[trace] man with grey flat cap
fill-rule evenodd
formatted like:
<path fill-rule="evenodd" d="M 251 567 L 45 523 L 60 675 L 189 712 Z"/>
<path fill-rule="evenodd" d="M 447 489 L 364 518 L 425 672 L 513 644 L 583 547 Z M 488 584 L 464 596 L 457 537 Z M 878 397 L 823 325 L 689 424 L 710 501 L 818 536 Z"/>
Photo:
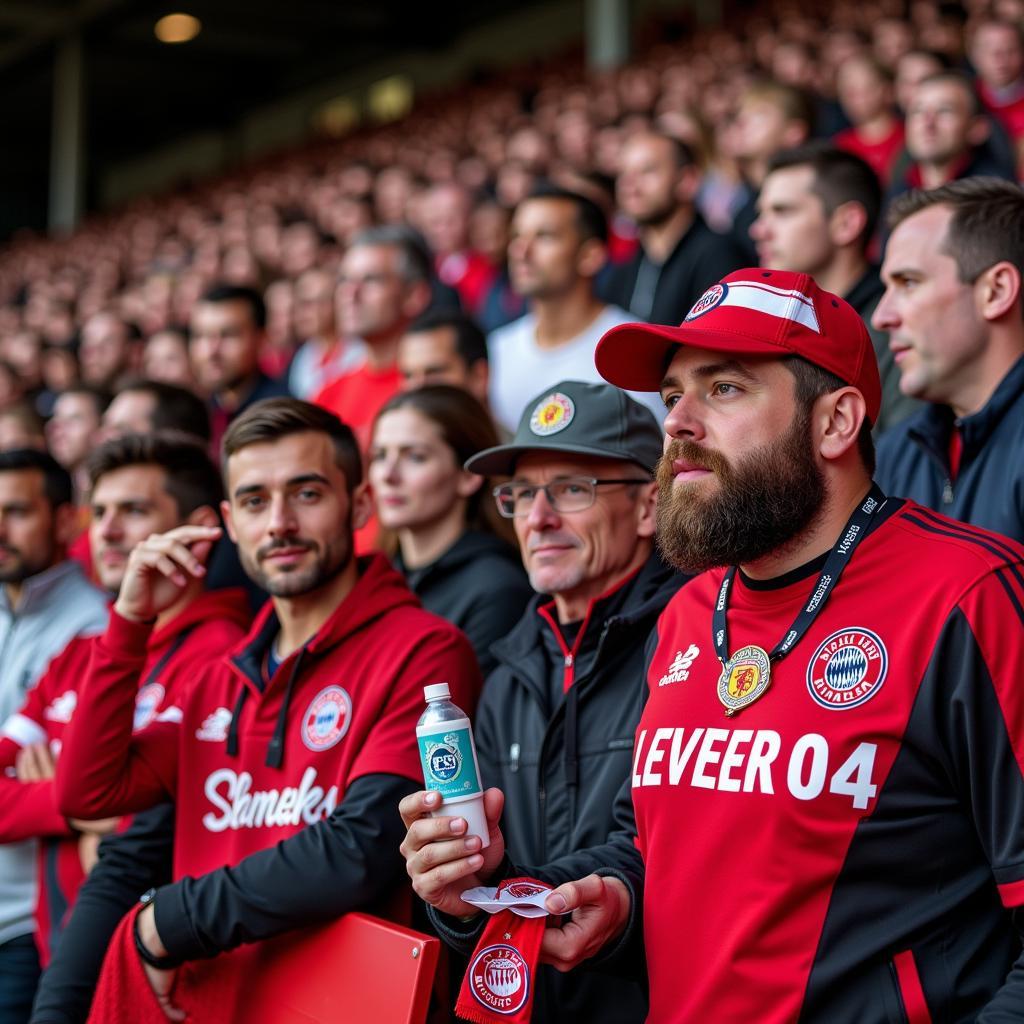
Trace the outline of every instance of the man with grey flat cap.
<path fill-rule="evenodd" d="M 499 512 L 513 521 L 525 566 L 537 595 L 510 634 L 491 648 L 499 663 L 487 679 L 477 712 L 475 733 L 481 775 L 490 830 L 490 845 L 481 851 L 478 838 L 466 839 L 464 819 L 428 816 L 438 795 L 417 792 L 400 805 L 408 832 L 402 847 L 415 891 L 427 902 L 434 927 L 449 945 L 468 954 L 483 931 L 485 917 L 459 897 L 466 889 L 528 874 L 553 886 L 594 873 L 629 914 L 628 880 L 639 867 L 628 781 L 633 737 L 645 697 L 642 684 L 644 648 L 658 615 L 686 577 L 670 571 L 654 549 L 656 487 L 651 472 L 661 453 L 662 433 L 652 414 L 617 387 L 562 380 L 528 402 L 511 443 L 483 451 L 466 462 L 467 471 L 511 479 L 493 490 Z M 581 1020 L 623 1024 L 644 1021 L 648 1008 L 642 986 L 592 970 L 561 974 L 560 928 L 547 928 L 541 949 L 532 1021 Z"/>

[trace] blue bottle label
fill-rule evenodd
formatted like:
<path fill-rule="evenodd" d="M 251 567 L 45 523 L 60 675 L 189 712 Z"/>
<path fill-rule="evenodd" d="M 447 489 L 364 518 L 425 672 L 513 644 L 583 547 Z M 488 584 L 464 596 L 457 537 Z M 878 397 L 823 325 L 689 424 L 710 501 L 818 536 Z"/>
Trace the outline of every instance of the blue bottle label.
<path fill-rule="evenodd" d="M 434 733 L 417 736 L 425 784 L 428 789 L 439 792 L 444 800 L 460 799 L 477 795 L 481 791 L 474 755 L 470 728 L 466 726 L 461 728 L 447 729 Z"/>

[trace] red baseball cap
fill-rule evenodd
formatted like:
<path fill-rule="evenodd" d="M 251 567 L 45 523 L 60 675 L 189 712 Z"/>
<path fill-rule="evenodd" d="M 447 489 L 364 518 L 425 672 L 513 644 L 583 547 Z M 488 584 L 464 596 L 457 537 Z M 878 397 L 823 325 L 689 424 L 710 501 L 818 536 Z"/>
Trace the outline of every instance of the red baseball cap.
<path fill-rule="evenodd" d="M 863 320 L 845 300 L 819 288 L 808 274 L 755 268 L 736 271 L 709 288 L 698 300 L 678 327 L 641 323 L 625 323 L 607 331 L 596 348 L 595 359 L 598 372 L 613 385 L 632 391 L 658 391 L 675 346 L 688 345 L 736 355 L 782 357 L 794 354 L 834 374 L 860 391 L 866 402 L 868 419 L 876 422 L 881 402 L 881 383 L 873 345 Z"/>

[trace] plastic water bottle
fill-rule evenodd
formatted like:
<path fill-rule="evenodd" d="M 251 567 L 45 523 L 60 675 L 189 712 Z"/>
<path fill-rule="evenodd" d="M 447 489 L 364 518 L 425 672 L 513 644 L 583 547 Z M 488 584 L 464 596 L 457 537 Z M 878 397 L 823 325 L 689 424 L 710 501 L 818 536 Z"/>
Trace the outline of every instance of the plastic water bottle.
<path fill-rule="evenodd" d="M 471 724 L 467 714 L 450 701 L 450 685 L 446 682 L 423 687 L 427 706 L 417 724 L 416 732 L 426 788 L 441 794 L 442 804 L 431 816 L 456 816 L 464 818 L 468 824 L 466 836 L 475 835 L 479 837 L 483 848 L 489 846 L 489 832 L 484 809 L 483 794 Z"/>

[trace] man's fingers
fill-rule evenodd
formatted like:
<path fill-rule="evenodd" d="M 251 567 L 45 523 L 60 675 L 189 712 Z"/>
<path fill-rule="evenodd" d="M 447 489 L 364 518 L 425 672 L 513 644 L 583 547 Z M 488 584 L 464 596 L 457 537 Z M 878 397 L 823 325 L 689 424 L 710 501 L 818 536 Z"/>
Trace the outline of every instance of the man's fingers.
<path fill-rule="evenodd" d="M 539 957 L 541 962 L 550 964 L 562 973 L 571 970 L 590 955 L 586 933 L 578 926 L 571 922 L 562 928 L 549 928 L 545 930 Z"/>
<path fill-rule="evenodd" d="M 601 899 L 604 893 L 604 881 L 600 876 L 590 875 L 582 879 L 564 884 L 556 888 L 544 901 L 549 913 L 560 914 L 568 913 L 586 904 L 596 902 Z"/>
<path fill-rule="evenodd" d="M 441 818 L 423 818 L 415 820 L 410 825 L 405 839 L 401 845 L 401 853 L 408 859 L 429 845 L 441 843 L 455 836 L 464 836 L 468 827 L 465 819 L 457 817 L 443 817 Z"/>
<path fill-rule="evenodd" d="M 497 788 L 489 788 L 484 793 L 484 805 L 485 815 L 492 832 L 496 829 L 501 819 L 505 798 L 503 791 Z"/>
<path fill-rule="evenodd" d="M 415 822 L 440 806 L 440 796 L 434 791 L 421 791 L 412 794 L 402 799 L 399 805 L 399 811 L 407 829 Z"/>
<path fill-rule="evenodd" d="M 450 841 L 429 843 L 407 860 L 407 872 L 412 877 L 426 874 L 439 867 L 479 853 L 481 849 L 479 838 L 474 836 L 463 839 L 455 839 Z"/>

